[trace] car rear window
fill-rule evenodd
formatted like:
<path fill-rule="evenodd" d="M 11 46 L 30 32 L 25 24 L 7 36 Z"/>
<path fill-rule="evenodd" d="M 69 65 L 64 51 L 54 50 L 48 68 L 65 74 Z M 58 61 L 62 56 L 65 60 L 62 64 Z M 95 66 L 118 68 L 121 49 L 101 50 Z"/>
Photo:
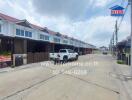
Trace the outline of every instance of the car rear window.
<path fill-rule="evenodd" d="M 68 52 L 70 53 L 74 53 L 74 51 L 69 49 Z"/>
<path fill-rule="evenodd" d="M 67 51 L 65 50 L 60 50 L 61 53 L 65 53 Z"/>

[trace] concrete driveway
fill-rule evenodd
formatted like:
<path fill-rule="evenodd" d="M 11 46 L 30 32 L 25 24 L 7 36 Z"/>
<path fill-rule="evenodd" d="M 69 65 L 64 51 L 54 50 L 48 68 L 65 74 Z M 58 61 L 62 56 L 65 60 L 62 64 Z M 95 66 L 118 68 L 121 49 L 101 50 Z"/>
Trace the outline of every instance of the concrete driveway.
<path fill-rule="evenodd" d="M 16 70 L 9 72 L 0 74 L 0 99 L 3 100 L 119 100 L 120 96 L 120 91 L 119 91 L 117 79 L 113 78 L 110 73 L 114 71 L 112 65 L 113 63 L 110 56 L 108 55 L 95 54 L 91 54 L 91 55 L 80 56 L 78 61 L 70 62 L 64 65 L 54 65 L 51 63 L 50 65 L 46 66 L 42 63 L 27 65 L 31 67 L 26 69 L 22 69 L 15 71 Z"/>

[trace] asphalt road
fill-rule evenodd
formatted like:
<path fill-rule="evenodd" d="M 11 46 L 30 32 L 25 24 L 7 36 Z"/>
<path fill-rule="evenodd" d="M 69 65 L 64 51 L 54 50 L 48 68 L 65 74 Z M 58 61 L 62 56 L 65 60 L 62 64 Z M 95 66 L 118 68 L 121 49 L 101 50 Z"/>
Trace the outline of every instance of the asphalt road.
<path fill-rule="evenodd" d="M 112 59 L 110 55 L 95 54 L 91 54 L 91 55 L 80 56 L 78 61 L 70 62 L 66 64 L 62 65 L 53 65 L 52 63 L 48 64 L 42 63 L 27 65 L 31 67 L 18 70 L 11 71 L 4 73 L 0 73 L 0 100 L 119 100 L 120 98 L 120 91 L 118 85 L 117 79 L 110 74 L 114 71 Z"/>

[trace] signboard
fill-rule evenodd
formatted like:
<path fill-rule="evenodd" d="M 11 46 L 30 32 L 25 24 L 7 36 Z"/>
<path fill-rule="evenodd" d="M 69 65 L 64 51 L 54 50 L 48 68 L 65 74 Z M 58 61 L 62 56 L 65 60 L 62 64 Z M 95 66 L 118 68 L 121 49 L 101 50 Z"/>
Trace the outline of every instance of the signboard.
<path fill-rule="evenodd" d="M 11 62 L 11 55 L 0 55 L 0 68 L 2 68 L 10 66 Z"/>
<path fill-rule="evenodd" d="M 4 62 L 11 61 L 11 56 L 4 56 L 0 55 L 0 62 Z"/>
<path fill-rule="evenodd" d="M 124 16 L 124 8 L 118 5 L 115 6 L 110 8 L 111 10 L 111 16 Z"/>

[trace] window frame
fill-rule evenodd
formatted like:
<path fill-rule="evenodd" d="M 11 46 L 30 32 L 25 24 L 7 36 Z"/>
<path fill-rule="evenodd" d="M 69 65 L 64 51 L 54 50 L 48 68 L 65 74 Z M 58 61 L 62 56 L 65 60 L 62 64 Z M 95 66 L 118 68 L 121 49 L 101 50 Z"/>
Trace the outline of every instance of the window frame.
<path fill-rule="evenodd" d="M 32 37 L 32 32 L 28 32 L 28 37 Z"/>
<path fill-rule="evenodd" d="M 58 38 L 54 38 L 54 42 L 60 43 L 60 39 Z"/>
<path fill-rule="evenodd" d="M 16 30 L 16 34 L 17 36 L 21 36 L 21 30 L 17 28 Z"/>
<path fill-rule="evenodd" d="M 25 32 L 25 37 L 28 37 L 28 33 L 30 32 L 26 31 Z"/>
<path fill-rule="evenodd" d="M 48 35 L 40 34 L 39 37 L 41 40 L 49 41 L 49 36 Z"/>
<path fill-rule="evenodd" d="M 0 23 L 0 34 L 2 31 L 2 25 Z"/>
<path fill-rule="evenodd" d="M 20 34 L 22 35 L 19 36 L 24 36 L 24 30 L 20 30 Z"/>

